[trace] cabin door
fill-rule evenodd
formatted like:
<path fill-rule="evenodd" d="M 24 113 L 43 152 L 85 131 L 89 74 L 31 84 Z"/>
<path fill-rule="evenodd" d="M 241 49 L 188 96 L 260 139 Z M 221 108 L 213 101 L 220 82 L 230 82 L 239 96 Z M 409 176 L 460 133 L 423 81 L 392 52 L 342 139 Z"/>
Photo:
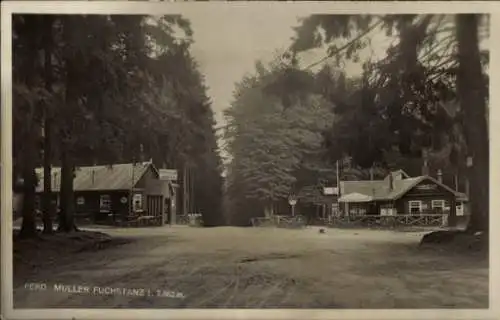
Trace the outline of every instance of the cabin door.
<path fill-rule="evenodd" d="M 161 217 L 163 209 L 162 196 L 155 196 L 157 195 L 151 196 L 147 196 L 147 209 L 148 215 L 155 216 L 159 216 Z"/>

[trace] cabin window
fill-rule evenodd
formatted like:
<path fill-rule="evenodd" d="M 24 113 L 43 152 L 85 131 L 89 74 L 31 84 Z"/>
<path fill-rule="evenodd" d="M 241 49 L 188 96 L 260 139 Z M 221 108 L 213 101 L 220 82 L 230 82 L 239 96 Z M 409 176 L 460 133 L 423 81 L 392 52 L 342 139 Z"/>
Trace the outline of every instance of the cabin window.
<path fill-rule="evenodd" d="M 439 213 L 439 214 L 443 213 L 445 206 L 445 201 L 443 200 L 432 200 L 431 203 L 433 213 Z"/>
<path fill-rule="evenodd" d="M 77 205 L 83 205 L 85 204 L 85 200 L 83 196 L 81 196 L 77 198 L 76 201 Z"/>
<path fill-rule="evenodd" d="M 111 200 L 110 195 L 104 194 L 100 196 L 100 211 L 103 212 L 107 212 L 111 210 Z"/>
<path fill-rule="evenodd" d="M 393 204 L 386 204 L 380 206 L 380 215 L 385 216 L 389 216 L 396 215 L 396 208 L 394 208 Z"/>
<path fill-rule="evenodd" d="M 419 214 L 422 210 L 422 201 L 409 201 L 409 208 L 410 214 Z"/>
<path fill-rule="evenodd" d="M 461 202 L 457 202 L 456 207 L 456 215 L 458 216 L 462 216 L 464 215 L 464 211 L 463 208 L 464 210 L 463 203 Z"/>
<path fill-rule="evenodd" d="M 349 205 L 349 213 L 354 216 L 360 216 L 365 215 L 367 211 L 366 206 L 362 204 L 352 203 L 350 204 Z"/>
<path fill-rule="evenodd" d="M 143 199 L 142 194 L 134 194 L 133 199 L 133 207 L 134 211 L 142 211 L 143 207 Z"/>

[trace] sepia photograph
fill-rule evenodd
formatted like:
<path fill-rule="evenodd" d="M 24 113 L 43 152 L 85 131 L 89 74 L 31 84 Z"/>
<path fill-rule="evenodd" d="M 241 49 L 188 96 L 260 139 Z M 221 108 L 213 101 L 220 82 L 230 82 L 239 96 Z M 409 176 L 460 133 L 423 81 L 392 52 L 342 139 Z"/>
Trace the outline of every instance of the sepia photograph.
<path fill-rule="evenodd" d="M 280 309 L 406 309 L 487 310 L 492 307 L 489 246 L 490 176 L 490 13 L 387 12 L 303 11 L 300 7 L 257 4 L 247 7 L 220 3 L 218 7 L 191 6 L 169 11 L 167 2 L 163 10 L 96 12 L 14 12 L 2 18 L 2 53 L 2 244 L 8 237 L 10 271 L 2 272 L 12 287 L 2 297 L 2 305 L 12 303 L 13 312 L 32 309 Z"/>

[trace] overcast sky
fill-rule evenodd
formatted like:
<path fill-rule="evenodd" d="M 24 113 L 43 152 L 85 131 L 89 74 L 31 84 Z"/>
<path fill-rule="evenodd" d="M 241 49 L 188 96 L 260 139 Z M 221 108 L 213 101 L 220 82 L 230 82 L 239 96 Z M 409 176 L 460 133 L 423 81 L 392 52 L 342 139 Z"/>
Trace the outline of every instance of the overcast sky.
<path fill-rule="evenodd" d="M 292 26 L 297 25 L 297 18 L 296 14 L 287 10 L 277 13 L 274 9 L 272 12 L 260 11 L 258 15 L 253 15 L 244 10 L 228 13 L 223 10 L 217 15 L 204 16 L 200 11 L 190 15 L 185 15 L 191 22 L 194 33 L 194 44 L 191 50 L 194 56 L 200 65 L 200 70 L 205 76 L 206 84 L 209 89 L 208 93 L 213 102 L 213 107 L 219 125 L 223 119 L 222 110 L 228 107 L 231 101 L 234 84 L 238 81 L 247 73 L 253 71 L 256 59 L 270 60 L 277 49 L 287 47 L 293 34 Z"/>
<path fill-rule="evenodd" d="M 291 43 L 294 32 L 293 27 L 300 25 L 299 19 L 305 16 L 296 10 L 257 10 L 237 10 L 227 6 L 227 11 L 222 8 L 217 12 L 212 11 L 208 14 L 199 10 L 192 12 L 181 13 L 184 17 L 190 20 L 194 35 L 194 42 L 191 51 L 199 65 L 200 71 L 205 77 L 209 98 L 210 96 L 218 127 L 225 124 L 223 110 L 229 107 L 236 82 L 240 81 L 245 74 L 254 72 L 255 63 L 258 59 L 269 63 L 277 52 L 285 50 Z M 301 60 L 305 66 L 317 61 L 325 56 L 325 50 L 319 49 L 302 56 Z M 345 67 L 346 74 L 361 73 L 361 64 L 350 64 Z M 387 46 L 378 47 L 378 55 L 383 54 Z M 221 155 L 225 158 L 229 157 L 221 147 Z M 222 147 L 221 140 L 218 144 Z"/>
<path fill-rule="evenodd" d="M 222 111 L 228 107 L 232 99 L 232 93 L 235 85 L 246 73 L 253 72 L 256 60 L 271 61 L 277 52 L 286 49 L 291 43 L 291 39 L 294 35 L 293 27 L 299 25 L 298 19 L 304 16 L 294 10 L 285 10 L 281 11 L 261 9 L 257 12 L 252 10 L 233 10 L 229 13 L 223 10 L 207 15 L 203 12 L 199 11 L 183 14 L 184 17 L 190 20 L 194 34 L 194 42 L 191 51 L 200 66 L 200 71 L 204 74 L 209 95 L 213 102 L 213 107 L 218 125 L 224 125 Z M 317 50 L 302 58 L 305 64 L 317 61 L 324 56 L 324 50 Z M 361 64 L 352 64 L 345 67 L 348 74 L 361 72 Z M 387 46 L 379 47 L 376 54 L 382 54 Z"/>
<path fill-rule="evenodd" d="M 265 10 L 261 7 L 255 10 L 247 8 L 240 10 L 227 6 L 218 11 L 211 10 L 210 13 L 199 10 L 183 13 L 184 17 L 190 20 L 194 35 L 194 43 L 191 49 L 193 55 L 199 64 L 200 71 L 205 77 L 206 83 L 218 126 L 224 125 L 223 110 L 229 107 L 236 82 L 240 81 L 246 73 L 254 72 L 254 68 L 256 60 L 270 61 L 278 51 L 284 51 L 291 43 L 291 39 L 294 35 L 293 27 L 299 25 L 299 18 L 304 17 L 304 13 L 291 9 L 281 11 L 273 10 Z M 377 33 L 376 30 L 370 34 L 372 45 L 369 49 L 365 49 L 361 56 L 361 62 L 369 57 L 377 60 L 385 56 L 385 51 L 394 39 L 386 37 L 384 32 Z M 317 61 L 325 56 L 325 51 L 321 49 L 309 53 L 301 58 L 304 66 Z M 348 75 L 361 74 L 361 63 L 349 63 L 343 69 Z M 227 156 L 222 152 L 223 157 Z"/>

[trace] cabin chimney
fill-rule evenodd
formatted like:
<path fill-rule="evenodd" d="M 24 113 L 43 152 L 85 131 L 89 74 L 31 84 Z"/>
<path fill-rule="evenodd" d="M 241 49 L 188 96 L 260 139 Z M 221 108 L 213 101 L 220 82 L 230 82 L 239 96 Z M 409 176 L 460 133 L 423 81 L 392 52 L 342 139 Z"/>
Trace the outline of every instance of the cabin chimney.
<path fill-rule="evenodd" d="M 438 169 L 437 174 L 437 180 L 441 183 L 443 183 L 443 174 L 441 169 Z"/>
<path fill-rule="evenodd" d="M 370 177 L 370 181 L 373 181 L 374 179 L 373 167 L 370 167 L 369 171 Z"/>
<path fill-rule="evenodd" d="M 144 158 L 144 149 L 143 144 L 140 144 L 140 149 L 139 162 L 142 163 L 145 161 Z"/>
<path fill-rule="evenodd" d="M 423 150 L 422 151 L 423 162 L 422 171 L 422 175 L 427 176 L 425 175 L 429 175 L 428 160 L 428 153 L 426 149 L 425 149 Z"/>
<path fill-rule="evenodd" d="M 389 189 L 390 191 L 394 190 L 394 178 L 392 172 L 389 175 Z"/>
<path fill-rule="evenodd" d="M 95 182 L 95 171 L 96 170 L 92 169 L 91 174 L 92 186 Z"/>

